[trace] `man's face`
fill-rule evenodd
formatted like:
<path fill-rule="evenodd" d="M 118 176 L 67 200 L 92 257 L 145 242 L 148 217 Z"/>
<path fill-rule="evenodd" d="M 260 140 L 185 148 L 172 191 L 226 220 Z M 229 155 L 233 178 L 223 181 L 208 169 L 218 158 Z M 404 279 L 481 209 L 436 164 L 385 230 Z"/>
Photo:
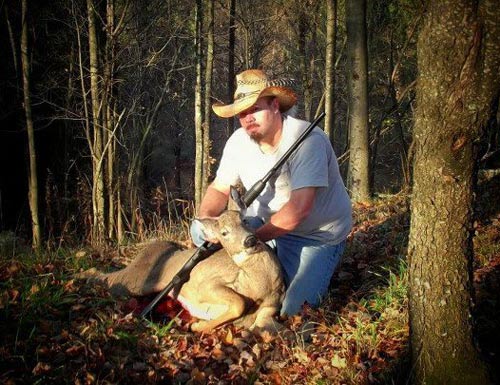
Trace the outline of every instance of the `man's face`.
<path fill-rule="evenodd" d="M 248 134 L 254 141 L 259 142 L 269 136 L 274 134 L 276 120 L 277 118 L 281 119 L 279 112 L 279 103 L 276 98 L 268 97 L 264 97 L 257 100 L 255 104 L 249 108 L 239 113 L 238 116 L 241 126 L 245 129 Z"/>

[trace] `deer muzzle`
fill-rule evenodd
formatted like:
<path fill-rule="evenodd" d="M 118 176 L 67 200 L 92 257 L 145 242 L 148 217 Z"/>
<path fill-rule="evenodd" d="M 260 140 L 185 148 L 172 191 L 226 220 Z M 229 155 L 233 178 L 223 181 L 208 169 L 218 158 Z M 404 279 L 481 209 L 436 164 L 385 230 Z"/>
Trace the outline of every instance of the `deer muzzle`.
<path fill-rule="evenodd" d="M 254 235 L 250 235 L 245 238 L 244 243 L 243 243 L 245 248 L 249 248 L 253 247 L 257 244 L 258 240 L 256 236 Z"/>

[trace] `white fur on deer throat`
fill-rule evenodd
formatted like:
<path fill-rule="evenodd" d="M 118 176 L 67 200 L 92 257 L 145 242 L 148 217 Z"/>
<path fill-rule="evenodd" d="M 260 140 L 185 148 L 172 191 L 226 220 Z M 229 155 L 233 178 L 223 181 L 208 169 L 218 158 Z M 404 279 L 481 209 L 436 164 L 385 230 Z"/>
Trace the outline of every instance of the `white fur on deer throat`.
<path fill-rule="evenodd" d="M 231 256 L 235 264 L 239 266 L 243 264 L 251 255 L 251 254 L 247 253 L 249 252 L 244 250 L 240 252 Z"/>

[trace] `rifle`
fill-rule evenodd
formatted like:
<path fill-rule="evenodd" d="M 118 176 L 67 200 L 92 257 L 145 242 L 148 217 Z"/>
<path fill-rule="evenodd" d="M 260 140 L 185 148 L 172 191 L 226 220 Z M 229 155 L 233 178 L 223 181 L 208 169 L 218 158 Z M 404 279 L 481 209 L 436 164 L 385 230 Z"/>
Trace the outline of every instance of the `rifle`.
<path fill-rule="evenodd" d="M 163 289 L 141 313 L 140 316 L 144 318 L 156 305 L 159 301 L 173 289 L 176 288 L 176 291 L 180 291 L 180 288 L 189 278 L 190 273 L 194 266 L 220 249 L 221 245 L 217 243 L 213 243 L 205 241 L 194 253 L 183 266 L 177 274 L 173 278 L 169 284 Z M 311 123 L 275 164 L 263 178 L 258 181 L 244 194 L 242 199 L 234 193 L 236 190 L 231 191 L 232 198 L 235 200 L 239 207 L 248 207 L 259 195 L 263 190 L 270 179 L 280 168 L 320 121 L 324 118 L 326 112 L 323 112 Z"/>

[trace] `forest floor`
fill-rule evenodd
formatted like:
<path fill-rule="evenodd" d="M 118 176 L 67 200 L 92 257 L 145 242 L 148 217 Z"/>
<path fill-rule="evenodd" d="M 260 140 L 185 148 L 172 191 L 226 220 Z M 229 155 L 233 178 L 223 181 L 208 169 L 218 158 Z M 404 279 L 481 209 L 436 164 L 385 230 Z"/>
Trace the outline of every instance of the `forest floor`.
<path fill-rule="evenodd" d="M 190 317 L 168 301 L 161 303 L 154 312 L 154 322 L 145 322 L 138 317 L 139 312 L 152 298 L 113 299 L 104 289 L 71 280 L 72 273 L 91 265 L 106 268 L 121 266 L 135 249 L 131 247 L 119 257 L 113 253 L 59 250 L 36 256 L 19 246 L 13 247 L 9 239 L 0 239 L 0 384 L 123 384 L 145 383 L 172 384 L 405 384 L 409 376 L 408 355 L 408 326 L 406 254 L 410 217 L 408 196 L 398 194 L 377 199 L 374 203 L 355 207 L 355 223 L 341 267 L 332 280 L 330 295 L 320 309 L 304 308 L 301 315 L 281 320 L 286 329 L 276 335 L 266 334 L 257 336 L 228 324 L 209 334 L 195 334 L 189 331 Z M 477 231 L 475 239 L 474 282 L 476 293 L 475 327 L 478 346 L 485 361 L 493 368 L 500 368 L 500 305 L 498 298 L 500 281 L 500 177 L 483 183 L 478 195 Z"/>

